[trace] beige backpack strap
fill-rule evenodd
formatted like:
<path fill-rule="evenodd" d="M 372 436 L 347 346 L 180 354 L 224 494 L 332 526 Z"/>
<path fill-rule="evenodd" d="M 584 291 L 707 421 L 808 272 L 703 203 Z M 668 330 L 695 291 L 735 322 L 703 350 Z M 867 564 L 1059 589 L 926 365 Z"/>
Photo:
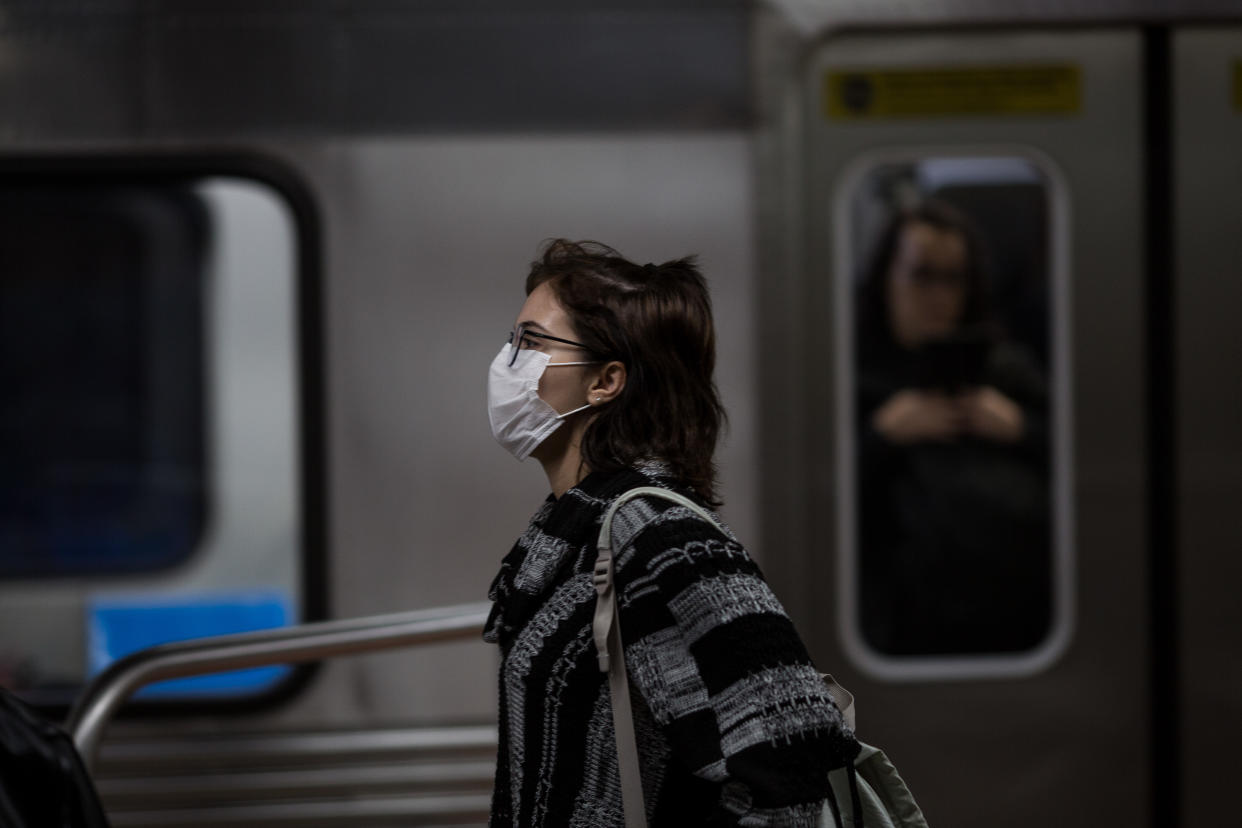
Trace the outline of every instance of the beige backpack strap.
<path fill-rule="evenodd" d="M 820 674 L 826 685 L 828 693 L 842 714 L 843 719 L 851 730 L 856 730 L 856 718 L 854 706 L 854 696 L 834 679 L 831 674 Z"/>
<path fill-rule="evenodd" d="M 633 720 L 632 708 L 621 637 L 616 593 L 614 585 L 611 533 L 612 520 L 618 508 L 633 498 L 645 496 L 658 497 L 676 502 L 715 525 L 715 520 L 708 511 L 682 495 L 658 487 L 640 487 L 628 491 L 617 497 L 604 516 L 597 544 L 598 553 L 594 571 L 594 580 L 597 596 L 593 625 L 593 631 L 601 672 L 608 672 L 626 828 L 646 828 L 646 815 Z"/>

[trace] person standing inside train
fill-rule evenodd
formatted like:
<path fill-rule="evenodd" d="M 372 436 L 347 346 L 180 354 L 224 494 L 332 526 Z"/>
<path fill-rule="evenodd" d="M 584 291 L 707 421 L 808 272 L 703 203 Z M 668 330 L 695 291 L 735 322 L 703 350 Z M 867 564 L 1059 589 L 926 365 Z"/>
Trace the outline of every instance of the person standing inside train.
<path fill-rule="evenodd" d="M 607 676 L 599 670 L 591 628 L 596 595 L 592 577 L 601 518 L 615 497 L 642 485 L 668 488 L 708 507 L 718 506 L 713 456 L 724 415 L 713 379 L 715 338 L 707 286 L 692 258 L 639 266 L 602 244 L 561 240 L 550 242 L 526 278 L 526 298 L 510 336 L 489 369 L 488 402 L 493 435 L 520 461 L 531 455 L 542 464 L 552 491 L 504 560 L 488 595 L 495 602 L 483 635 L 501 648 L 499 747 L 491 826 L 621 826 L 624 822 Z M 828 791 L 827 773 L 852 758 L 858 748 L 788 617 L 741 544 L 728 530 L 664 499 L 641 497 L 622 504 L 613 523 L 615 577 L 648 820 L 653 826 L 737 825 L 817 826 Z"/>
<path fill-rule="evenodd" d="M 1051 607 L 1050 523 L 1048 477 L 1047 383 L 1031 351 L 1005 336 L 992 310 L 981 235 L 972 221 L 948 203 L 933 199 L 895 213 L 882 232 L 861 288 L 857 331 L 858 365 L 857 395 L 862 631 L 875 649 L 890 655 L 945 655 L 1016 652 L 1035 648 L 1048 630 Z"/>

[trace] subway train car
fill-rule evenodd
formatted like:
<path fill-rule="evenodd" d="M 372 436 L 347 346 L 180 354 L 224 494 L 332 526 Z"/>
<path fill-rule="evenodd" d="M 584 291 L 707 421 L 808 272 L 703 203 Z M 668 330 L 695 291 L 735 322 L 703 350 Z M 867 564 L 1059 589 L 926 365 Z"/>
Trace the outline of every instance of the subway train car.
<path fill-rule="evenodd" d="M 697 254 L 712 291 L 719 338 L 717 380 L 730 420 L 719 455 L 725 518 L 759 562 L 818 663 L 857 696 L 859 734 L 891 755 L 933 826 L 1204 826 L 1228 823 L 1242 731 L 1242 531 L 1234 514 L 1242 491 L 1242 9 L 1229 0 L 926 0 L 642 0 L 259 0 L 240 4 L 176 0 L 2 1 L 0 29 L 0 685 L 61 721 L 110 664 L 162 642 L 351 619 L 444 608 L 465 619 L 482 609 L 500 561 L 548 491 L 538 466 L 516 463 L 491 440 L 485 402 L 485 369 L 513 325 L 529 264 L 548 238 L 599 239 L 641 263 Z M 141 688 L 107 727 L 92 773 L 114 826 L 441 825 L 486 823 L 496 747 L 496 653 L 470 627 L 452 641 L 173 679 Z M 1021 457 L 943 451 L 906 464 L 906 477 L 881 479 L 865 397 L 875 381 L 867 302 L 892 215 L 934 202 L 965 219 L 989 304 L 987 337 L 972 331 L 920 352 L 916 380 L 927 394 L 989 384 L 997 343 L 1024 368 L 1029 445 Z M 975 555 L 909 560 L 893 529 L 917 511 Z M 916 267 L 912 279 L 933 290 L 951 277 Z M 947 500 L 915 504 L 920 478 Z"/>

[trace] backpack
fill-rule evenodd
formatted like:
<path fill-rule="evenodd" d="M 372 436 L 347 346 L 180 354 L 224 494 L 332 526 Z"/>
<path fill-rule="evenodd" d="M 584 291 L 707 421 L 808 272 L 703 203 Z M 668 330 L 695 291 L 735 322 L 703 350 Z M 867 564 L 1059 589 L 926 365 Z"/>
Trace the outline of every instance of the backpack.
<path fill-rule="evenodd" d="M 650 496 L 673 501 L 714 525 L 715 520 L 705 509 L 682 495 L 657 487 L 637 487 L 618 496 L 604 516 L 597 544 L 598 554 L 594 569 L 594 582 L 597 594 L 593 623 L 593 632 L 601 671 L 608 675 L 614 722 L 626 828 L 646 828 L 646 813 L 642 790 L 627 671 L 625 667 L 613 575 L 611 524 L 617 509 L 631 498 Z M 843 828 L 847 825 L 868 828 L 929 828 L 910 791 L 881 749 L 859 742 L 860 749 L 852 764 L 829 773 L 830 794 L 819 820 L 819 828 Z M 852 730 L 855 722 L 854 698 L 830 676 L 824 675 L 828 691 Z"/>
<path fill-rule="evenodd" d="M 829 772 L 831 795 L 821 815 L 818 828 L 841 828 L 845 825 L 870 826 L 874 828 L 928 828 L 927 822 L 909 790 L 892 763 L 881 749 L 859 741 L 860 750 L 853 761 L 853 773 L 844 767 Z M 823 674 L 823 680 L 851 730 L 856 728 L 854 697 L 829 674 Z M 861 818 L 855 817 L 861 811 Z"/>
<path fill-rule="evenodd" d="M 58 727 L 46 720 L 15 696 L 0 687 L 0 824 L 7 828 L 107 828 L 108 823 L 89 775 L 71 739 Z"/>

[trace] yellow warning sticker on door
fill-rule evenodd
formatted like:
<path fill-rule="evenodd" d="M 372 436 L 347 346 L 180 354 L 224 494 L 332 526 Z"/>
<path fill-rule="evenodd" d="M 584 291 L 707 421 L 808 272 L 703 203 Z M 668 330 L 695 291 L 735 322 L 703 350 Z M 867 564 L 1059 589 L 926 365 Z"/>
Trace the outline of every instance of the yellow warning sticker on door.
<path fill-rule="evenodd" d="M 960 116 L 1061 115 L 1078 113 L 1081 107 L 1081 74 L 1079 66 L 1066 64 L 970 66 L 889 69 L 827 70 L 824 85 L 824 111 L 828 118 L 844 120 Z"/>

